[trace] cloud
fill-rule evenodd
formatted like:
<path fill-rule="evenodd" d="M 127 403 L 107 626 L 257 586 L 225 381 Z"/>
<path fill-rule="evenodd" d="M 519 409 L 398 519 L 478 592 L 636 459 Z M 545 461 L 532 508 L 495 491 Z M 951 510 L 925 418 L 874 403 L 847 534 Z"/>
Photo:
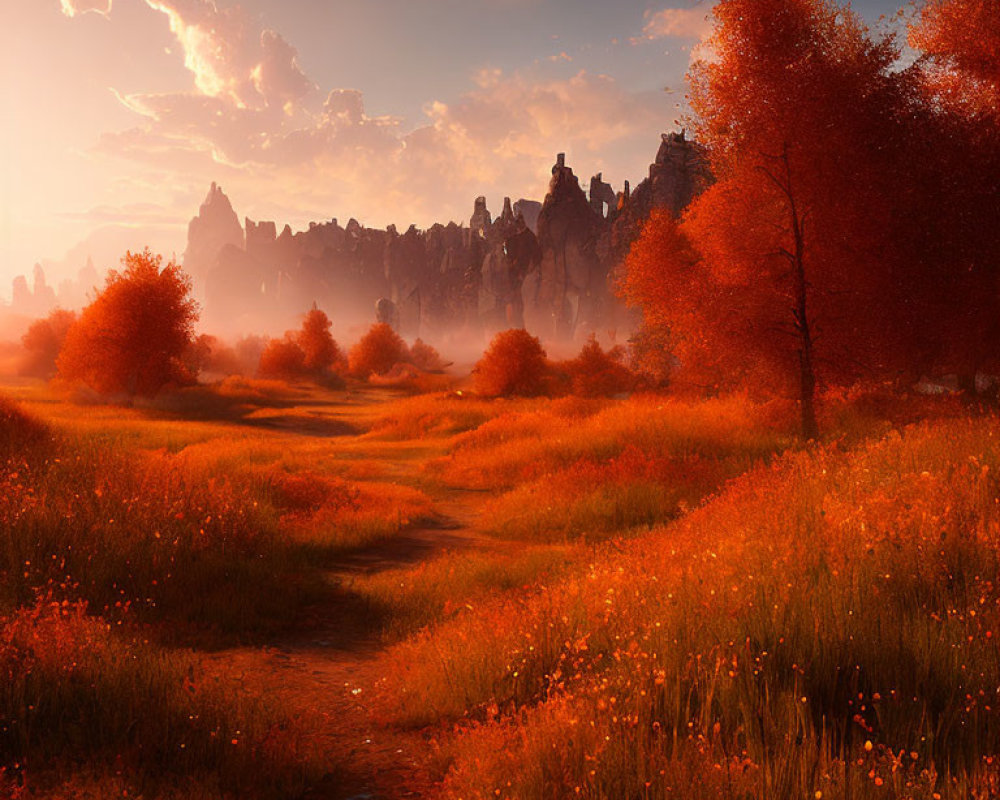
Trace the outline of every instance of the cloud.
<path fill-rule="evenodd" d="M 219 9 L 212 0 L 145 0 L 149 7 L 168 16 L 170 28 L 183 49 L 185 66 L 193 73 L 197 90 L 210 97 L 228 99 L 241 108 L 257 108 L 268 106 L 283 108 L 300 100 L 315 87 L 297 65 L 297 51 L 273 30 L 259 30 L 250 17 L 238 6 Z"/>
<path fill-rule="evenodd" d="M 696 39 L 703 40 L 711 33 L 713 25 L 711 14 L 711 8 L 704 5 L 700 5 L 693 8 L 666 8 L 655 12 L 647 11 L 646 22 L 642 33 L 649 39 L 655 39 L 671 37 Z"/>
<path fill-rule="evenodd" d="M 94 12 L 106 16 L 112 11 L 112 0 L 61 0 L 61 8 L 63 13 L 68 17 L 72 18 L 79 14 L 90 12 Z"/>
<path fill-rule="evenodd" d="M 145 170 L 150 183 L 169 180 L 201 194 L 207 180 L 224 180 L 235 203 L 281 213 L 294 222 L 311 213 L 316 218 L 353 215 L 372 224 L 440 221 L 467 218 L 473 197 L 482 194 L 541 197 L 556 153 L 565 151 L 578 170 L 602 170 L 621 181 L 646 168 L 672 112 L 660 94 L 633 94 L 609 77 L 581 71 L 569 79 L 545 80 L 530 74 L 487 69 L 471 77 L 469 90 L 452 102 L 428 102 L 421 119 L 407 127 L 398 117 L 369 115 L 361 91 L 337 87 L 322 94 L 297 65 L 295 49 L 277 33 L 262 28 L 237 6 L 219 10 L 211 0 L 145 0 L 146 4 L 165 15 L 183 51 L 184 63 L 195 77 L 192 91 L 119 95 L 119 100 L 139 118 L 133 129 L 103 135 L 95 150 L 100 155 L 126 159 Z M 612 145 L 626 156 L 607 160 Z"/>

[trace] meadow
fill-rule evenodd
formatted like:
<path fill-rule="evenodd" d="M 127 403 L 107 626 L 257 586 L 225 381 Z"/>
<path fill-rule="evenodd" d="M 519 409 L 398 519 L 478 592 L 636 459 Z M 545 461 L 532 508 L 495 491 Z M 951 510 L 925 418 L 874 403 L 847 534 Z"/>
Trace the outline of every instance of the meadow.
<path fill-rule="evenodd" d="M 559 398 L 484 399 L 461 389 L 425 394 L 358 384 L 341 389 L 229 378 L 126 408 L 82 403 L 35 382 L 9 385 L 0 408 L 0 520 L 0 670 L 0 787 L 17 797 L 400 797 L 412 792 L 439 798 L 986 798 L 998 792 L 1000 581 L 1000 447 L 995 416 L 950 399 L 894 398 L 862 392 L 824 399 L 824 441 L 802 445 L 790 410 L 737 395 L 698 400 L 639 393 L 625 399 Z"/>

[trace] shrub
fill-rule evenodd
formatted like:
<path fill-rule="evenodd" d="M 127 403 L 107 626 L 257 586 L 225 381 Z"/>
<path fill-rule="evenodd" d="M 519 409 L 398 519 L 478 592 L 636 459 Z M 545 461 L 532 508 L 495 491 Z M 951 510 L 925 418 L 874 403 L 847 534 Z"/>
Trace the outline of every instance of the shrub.
<path fill-rule="evenodd" d="M 304 367 L 307 372 L 317 373 L 334 370 L 344 359 L 340 349 L 330 332 L 332 324 L 327 315 L 314 305 L 306 316 L 296 340 L 304 355 Z"/>
<path fill-rule="evenodd" d="M 572 394 L 585 397 L 605 397 L 628 392 L 634 387 L 635 377 L 623 362 L 625 355 L 624 349 L 619 346 L 605 352 L 592 334 L 578 356 L 563 365 L 567 372 L 570 380 Z"/>
<path fill-rule="evenodd" d="M 191 281 L 173 261 L 161 270 L 162 258 L 147 249 L 140 253 L 127 252 L 122 261 L 123 272 L 109 271 L 105 287 L 70 328 L 57 363 L 60 374 L 71 381 L 80 381 L 102 394 L 155 395 L 165 384 L 185 377 L 180 359 L 191 344 L 194 323 L 197 318 L 197 305 L 190 296 Z"/>
<path fill-rule="evenodd" d="M 410 349 L 409 356 L 410 362 L 419 369 L 427 371 L 438 371 L 442 370 L 447 366 L 443 361 L 436 349 L 422 341 L 418 337 Z"/>
<path fill-rule="evenodd" d="M 22 337 L 22 342 L 25 352 L 25 358 L 20 369 L 21 374 L 34 377 L 49 378 L 56 374 L 56 361 L 65 341 L 69 329 L 76 320 L 76 316 L 74 312 L 56 308 L 45 318 L 36 320 Z"/>
<path fill-rule="evenodd" d="M 314 305 L 306 315 L 300 330 L 286 332 L 284 340 L 271 340 L 261 352 L 257 371 L 259 376 L 279 378 L 318 377 L 334 372 L 344 361 L 340 348 L 330 333 L 331 323 L 327 315 Z"/>
<path fill-rule="evenodd" d="M 225 344 L 217 337 L 203 333 L 195 339 L 182 358 L 183 365 L 188 371 L 192 378 L 203 372 L 209 372 L 226 376 L 242 373 L 243 365 L 241 359 L 233 348 Z"/>
<path fill-rule="evenodd" d="M 349 352 L 349 368 L 351 373 L 358 377 L 365 378 L 372 374 L 383 374 L 391 370 L 394 365 L 408 359 L 407 347 L 399 335 L 387 323 L 376 323 Z"/>
<path fill-rule="evenodd" d="M 474 386 L 477 393 L 487 396 L 500 396 L 519 395 L 530 396 L 542 393 L 548 369 L 545 352 L 538 339 L 522 329 L 512 329 L 497 334 L 474 370 Z"/>
<path fill-rule="evenodd" d="M 297 343 L 286 335 L 286 338 L 273 340 L 269 342 L 261 354 L 257 372 L 260 377 L 283 378 L 293 378 L 301 376 L 306 372 L 305 365 L 306 354 Z"/>

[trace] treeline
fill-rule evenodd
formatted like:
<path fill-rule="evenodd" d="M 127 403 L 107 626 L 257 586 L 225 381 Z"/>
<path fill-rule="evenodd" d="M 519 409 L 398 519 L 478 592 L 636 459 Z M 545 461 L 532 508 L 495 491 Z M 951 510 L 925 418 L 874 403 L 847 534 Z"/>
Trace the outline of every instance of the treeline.
<path fill-rule="evenodd" d="M 344 386 L 346 379 L 428 390 L 443 386 L 420 378 L 442 373 L 449 365 L 433 347 L 419 339 L 409 346 L 389 324 L 375 323 L 346 353 L 332 336 L 332 320 L 315 305 L 304 315 L 300 329 L 286 332 L 282 338 L 245 337 L 232 347 L 209 335 L 194 335 L 198 307 L 190 296 L 190 280 L 174 262 L 163 266 L 161 257 L 147 252 L 125 254 L 122 271 L 110 271 L 105 286 L 79 315 L 58 309 L 31 326 L 22 341 L 26 353 L 25 372 L 44 378 L 55 377 L 69 384 L 82 384 L 105 396 L 153 396 L 165 387 L 192 385 L 203 372 L 219 375 L 252 374 L 263 378 L 312 381 L 327 386 Z M 626 350 L 617 346 L 605 352 L 592 335 L 576 359 L 550 362 L 539 340 L 520 328 L 498 333 L 474 369 L 473 390 L 485 396 L 577 394 L 583 396 L 608 396 L 627 392 L 642 384 L 643 378 L 628 367 Z"/>
<path fill-rule="evenodd" d="M 849 7 L 830 0 L 723 0 L 715 8 L 716 27 L 707 47 L 712 57 L 695 65 L 690 74 L 691 127 L 705 149 L 716 182 L 678 220 L 656 213 L 629 254 L 621 292 L 644 311 L 640 339 L 669 347 L 672 382 L 711 391 L 739 388 L 797 397 L 804 437 L 817 435 L 815 403 L 818 389 L 865 381 L 910 386 L 924 374 L 956 373 L 963 388 L 974 394 L 977 375 L 1000 372 L 1000 6 L 993 0 L 927 0 L 908 18 L 908 43 L 917 56 L 905 66 L 901 36 L 869 30 Z M 646 349 L 663 364 L 659 347 Z"/>

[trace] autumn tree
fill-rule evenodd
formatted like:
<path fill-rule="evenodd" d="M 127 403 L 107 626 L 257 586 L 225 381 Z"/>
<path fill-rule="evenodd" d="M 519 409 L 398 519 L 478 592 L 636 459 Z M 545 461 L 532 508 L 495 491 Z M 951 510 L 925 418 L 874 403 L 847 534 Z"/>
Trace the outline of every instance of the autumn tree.
<path fill-rule="evenodd" d="M 292 336 L 286 336 L 285 338 L 272 340 L 267 343 L 260 356 L 257 373 L 262 377 L 271 378 L 293 379 L 304 377 L 307 372 L 305 365 L 305 352 Z"/>
<path fill-rule="evenodd" d="M 545 351 L 538 339 L 523 329 L 510 329 L 496 335 L 473 371 L 475 392 L 490 397 L 513 395 L 533 396 L 544 392 L 548 368 Z"/>
<path fill-rule="evenodd" d="M 69 380 L 82 382 L 103 394 L 153 395 L 167 383 L 182 378 L 184 373 L 180 360 L 192 341 L 194 324 L 198 315 L 197 305 L 190 296 L 191 282 L 178 265 L 172 261 L 162 268 L 162 257 L 146 250 L 140 253 L 127 252 L 122 261 L 122 271 L 110 270 L 103 289 L 70 328 L 57 363 L 60 375 Z"/>
<path fill-rule="evenodd" d="M 359 378 L 366 378 L 372 374 L 380 375 L 388 372 L 393 366 L 408 359 L 408 351 L 405 343 L 389 324 L 376 322 L 369 330 L 350 350 L 348 359 L 350 372 Z"/>
<path fill-rule="evenodd" d="M 956 372 L 963 387 L 974 394 L 976 372 L 1000 370 L 1000 237 L 1000 203 L 996 202 L 1000 169 L 1000 5 L 992 0 L 927 0 L 911 23 L 908 39 L 921 56 L 910 70 L 918 80 L 922 114 L 921 135 L 915 138 L 911 174 L 920 179 L 920 187 L 913 195 L 923 202 L 905 215 L 913 221 L 912 238 L 916 259 L 933 278 L 927 285 L 926 327 L 933 340 L 929 351 L 933 368 L 940 372 Z"/>
<path fill-rule="evenodd" d="M 45 317 L 32 323 L 22 338 L 22 345 L 25 351 L 25 358 L 20 368 L 21 374 L 44 378 L 50 378 L 57 372 L 56 362 L 70 328 L 76 320 L 76 313 L 58 308 Z"/>
<path fill-rule="evenodd" d="M 301 328 L 297 331 L 287 331 L 283 339 L 270 340 L 264 347 L 259 356 L 258 374 L 264 377 L 275 377 L 288 379 L 329 376 L 343 367 L 345 361 L 339 346 L 331 334 L 332 323 L 326 314 L 314 304 L 305 316 Z"/>
<path fill-rule="evenodd" d="M 448 366 L 443 360 L 437 350 L 432 346 L 417 338 L 409 350 L 409 359 L 410 363 L 422 370 L 430 372 L 436 372 L 444 370 Z"/>
<path fill-rule="evenodd" d="M 303 366 L 307 371 L 317 373 L 334 369 L 336 365 L 344 361 L 340 348 L 331 333 L 332 324 L 328 316 L 314 304 L 312 308 L 306 315 L 296 340 L 303 353 Z"/>
<path fill-rule="evenodd" d="M 569 378 L 571 391 L 575 396 L 590 397 L 607 397 L 630 391 L 636 383 L 636 377 L 624 363 L 625 355 L 624 347 L 616 346 L 607 351 L 602 348 L 595 335 L 591 334 L 577 357 L 561 364 Z"/>
<path fill-rule="evenodd" d="M 723 0 L 715 7 L 716 28 L 709 44 L 716 57 L 693 67 L 691 96 L 695 135 L 705 148 L 717 181 L 692 204 L 680 226 L 664 214 L 654 215 L 629 257 L 624 292 L 642 306 L 649 325 L 665 327 L 678 357 L 678 377 L 715 388 L 739 385 L 794 392 L 800 406 L 802 434 L 807 439 L 817 436 L 815 398 L 819 381 L 851 380 L 861 375 L 884 374 L 898 364 L 912 324 L 912 313 L 899 299 L 905 277 L 892 245 L 895 240 L 893 184 L 905 159 L 897 128 L 907 80 L 892 69 L 900 53 L 892 37 L 873 38 L 854 13 L 826 0 Z"/>
<path fill-rule="evenodd" d="M 947 102 L 962 104 L 974 114 L 997 118 L 1000 114 L 1000 5 L 994 0 L 926 0 L 909 30 L 910 44 L 927 57 L 922 67 L 931 79 L 940 98 Z"/>

